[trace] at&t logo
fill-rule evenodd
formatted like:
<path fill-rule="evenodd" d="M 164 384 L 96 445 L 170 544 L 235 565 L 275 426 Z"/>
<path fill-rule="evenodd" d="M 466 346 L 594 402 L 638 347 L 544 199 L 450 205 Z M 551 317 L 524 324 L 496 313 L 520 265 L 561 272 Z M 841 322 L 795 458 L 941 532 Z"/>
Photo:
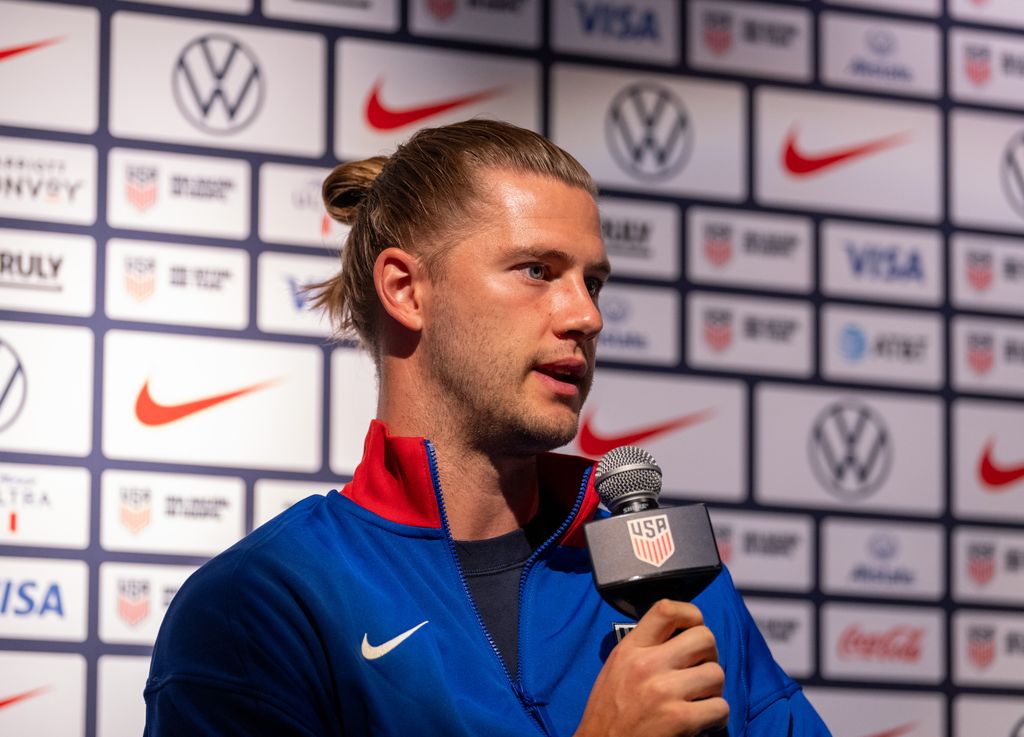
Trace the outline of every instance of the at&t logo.
<path fill-rule="evenodd" d="M 846 400 L 833 403 L 824 408 L 814 421 L 809 440 L 810 465 L 816 478 L 828 491 L 847 501 L 857 501 L 872 495 L 886 481 L 892 465 L 893 445 L 889 431 L 881 416 L 867 406 L 853 401 Z"/>
<path fill-rule="evenodd" d="M 172 81 L 174 97 L 180 111 L 190 123 L 204 132 L 216 134 L 236 133 L 251 123 L 259 112 L 265 95 L 265 82 L 255 55 L 239 41 L 224 34 L 206 34 L 192 41 L 183 50 L 176 61 Z"/>
<path fill-rule="evenodd" d="M 616 163 L 626 172 L 638 179 L 650 181 L 664 180 L 678 173 L 687 164 L 693 145 L 692 121 L 684 105 L 668 87 L 652 82 L 638 82 L 625 87 L 613 98 L 607 113 L 605 127 L 607 144 Z"/>

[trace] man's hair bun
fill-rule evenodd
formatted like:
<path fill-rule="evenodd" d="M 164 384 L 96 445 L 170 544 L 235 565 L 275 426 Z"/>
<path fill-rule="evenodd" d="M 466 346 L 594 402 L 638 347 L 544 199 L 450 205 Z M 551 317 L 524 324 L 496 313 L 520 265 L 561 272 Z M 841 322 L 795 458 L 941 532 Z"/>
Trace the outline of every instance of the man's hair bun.
<path fill-rule="evenodd" d="M 351 226 L 355 221 L 360 207 L 365 200 L 375 180 L 382 170 L 388 157 L 379 156 L 337 165 L 326 178 L 322 187 L 322 196 L 328 215 L 337 222 Z"/>

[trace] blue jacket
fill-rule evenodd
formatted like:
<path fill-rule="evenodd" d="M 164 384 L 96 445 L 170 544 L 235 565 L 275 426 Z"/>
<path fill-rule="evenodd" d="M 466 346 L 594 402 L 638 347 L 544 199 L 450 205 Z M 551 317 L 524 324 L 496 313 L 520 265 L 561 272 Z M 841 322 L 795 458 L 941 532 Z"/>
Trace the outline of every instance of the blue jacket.
<path fill-rule="evenodd" d="M 145 691 L 148 737 L 384 735 L 522 737 L 526 735 L 571 735 L 579 722 L 595 678 L 614 643 L 612 624 L 627 621 L 595 593 L 581 526 L 599 512 L 588 460 L 551 454 L 540 457 L 541 487 L 556 495 L 569 512 L 559 530 L 525 564 L 520 586 L 519 675 L 512 678 L 482 625 L 463 578 L 446 521 L 432 445 L 424 439 L 391 437 L 382 423 L 372 423 L 362 462 L 345 490 L 303 500 L 203 566 L 177 593 L 160 630 Z M 725 674 L 731 737 L 828 736 L 828 732 L 798 687 L 775 663 L 726 572 L 695 600 L 716 637 Z"/>

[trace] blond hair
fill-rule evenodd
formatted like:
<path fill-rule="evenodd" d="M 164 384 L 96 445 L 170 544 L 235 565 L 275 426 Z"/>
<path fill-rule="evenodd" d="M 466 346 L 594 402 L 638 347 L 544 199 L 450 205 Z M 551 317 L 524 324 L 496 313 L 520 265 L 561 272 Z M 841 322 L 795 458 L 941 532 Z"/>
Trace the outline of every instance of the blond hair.
<path fill-rule="evenodd" d="M 396 246 L 422 259 L 432 279 L 441 274 L 445 254 L 459 233 L 468 230 L 475 219 L 486 217 L 486 195 L 480 180 L 482 170 L 501 170 L 546 176 L 596 195 L 597 190 L 589 174 L 575 158 L 537 133 L 506 123 L 487 120 L 472 120 L 420 131 L 388 157 L 381 156 L 337 165 L 324 181 L 322 192 L 328 215 L 336 221 L 351 226 L 341 258 L 342 267 L 336 276 L 312 287 L 314 306 L 325 310 L 338 335 L 355 332 L 377 360 L 379 356 L 379 303 L 372 274 L 376 260 L 383 249 Z"/>

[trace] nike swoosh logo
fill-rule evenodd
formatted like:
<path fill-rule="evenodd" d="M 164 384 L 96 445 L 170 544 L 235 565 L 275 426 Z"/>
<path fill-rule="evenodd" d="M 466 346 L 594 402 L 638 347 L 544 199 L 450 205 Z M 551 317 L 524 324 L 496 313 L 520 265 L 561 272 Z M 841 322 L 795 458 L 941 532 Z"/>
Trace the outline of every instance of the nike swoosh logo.
<path fill-rule="evenodd" d="M 260 390 L 272 384 L 273 380 L 264 382 L 228 392 L 211 396 L 188 402 L 170 405 L 161 404 L 152 399 L 147 380 L 138 394 L 135 407 L 136 416 L 141 423 L 148 426 L 161 426 L 184 418 L 188 416 L 238 397 Z"/>
<path fill-rule="evenodd" d="M 795 125 L 789 132 L 784 144 L 783 163 L 786 170 L 796 176 L 809 176 L 830 168 L 903 143 L 909 139 L 909 133 L 895 134 L 857 145 L 811 155 L 801 152 L 797 146 L 797 128 Z"/>
<path fill-rule="evenodd" d="M 994 441 L 990 439 L 985 447 L 979 463 L 978 473 L 983 483 L 990 488 L 991 492 L 996 493 L 1006 491 L 1008 486 L 1024 478 L 1024 464 L 1013 467 L 1002 467 L 996 464 L 992 456 Z"/>
<path fill-rule="evenodd" d="M 593 412 L 585 416 L 578 436 L 578 444 L 582 454 L 593 457 L 599 457 L 619 446 L 637 444 L 656 436 L 699 423 L 708 419 L 713 415 L 713 411 L 709 408 L 671 420 L 631 431 L 627 433 L 613 436 L 605 436 L 597 434 L 592 427 Z"/>
<path fill-rule="evenodd" d="M 41 694 L 49 690 L 49 687 L 44 686 L 19 694 L 5 698 L 0 699 L 0 709 L 8 707 L 20 702 Z"/>
<path fill-rule="evenodd" d="M 400 128 L 420 121 L 435 115 L 488 98 L 498 93 L 501 88 L 493 88 L 464 96 L 437 101 L 433 103 L 402 109 L 387 106 L 380 100 L 380 92 L 383 82 L 379 79 L 375 84 L 367 101 L 365 113 L 369 126 L 382 131 L 388 131 Z"/>
<path fill-rule="evenodd" d="M 0 61 L 51 45 L 62 41 L 64 37 L 55 37 L 53 38 L 19 46 L 4 48 L 0 48 Z"/>
<path fill-rule="evenodd" d="M 368 640 L 368 636 L 365 633 L 361 644 L 361 653 L 365 660 L 374 660 L 382 657 L 393 650 L 418 630 L 429 622 L 424 621 L 419 624 L 391 639 L 379 645 L 371 645 Z"/>
<path fill-rule="evenodd" d="M 865 737 L 899 737 L 907 733 L 916 727 L 916 723 L 908 723 L 903 725 L 870 735 L 866 735 Z"/>

